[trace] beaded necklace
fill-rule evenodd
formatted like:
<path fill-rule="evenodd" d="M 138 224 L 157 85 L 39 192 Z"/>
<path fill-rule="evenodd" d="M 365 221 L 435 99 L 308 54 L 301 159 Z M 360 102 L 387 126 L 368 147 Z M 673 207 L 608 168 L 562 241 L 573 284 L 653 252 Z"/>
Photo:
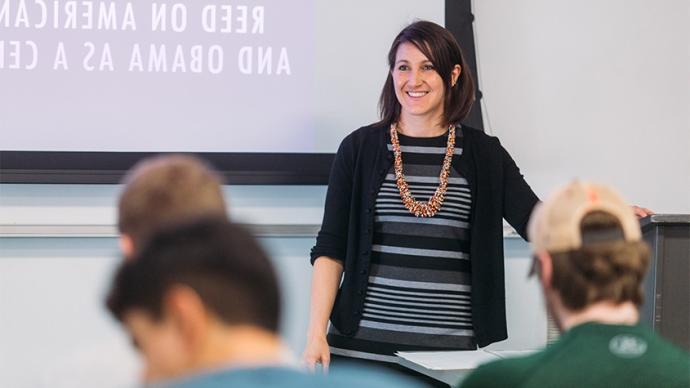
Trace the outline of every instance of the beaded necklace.
<path fill-rule="evenodd" d="M 426 203 L 415 200 L 410 191 L 403 173 L 403 166 L 401 152 L 396 124 L 392 124 L 390 128 L 390 133 L 394 157 L 394 167 L 396 182 L 404 206 L 413 214 L 417 217 L 433 217 L 441 208 L 446 194 L 452 158 L 454 153 L 455 137 L 455 125 L 450 125 L 448 131 L 449 132 L 445 156 L 440 174 L 440 183 L 432 196 Z"/>

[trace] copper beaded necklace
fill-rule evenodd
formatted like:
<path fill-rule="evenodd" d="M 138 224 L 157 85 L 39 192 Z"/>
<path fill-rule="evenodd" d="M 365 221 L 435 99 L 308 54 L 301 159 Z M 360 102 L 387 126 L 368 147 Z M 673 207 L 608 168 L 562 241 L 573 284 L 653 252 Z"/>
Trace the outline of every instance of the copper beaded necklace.
<path fill-rule="evenodd" d="M 433 217 L 441 208 L 446 194 L 452 158 L 454 153 L 455 137 L 455 125 L 450 125 L 448 131 L 449 132 L 445 156 L 440 174 L 440 184 L 431 197 L 426 203 L 415 200 L 410 191 L 403 173 L 403 166 L 401 152 L 396 124 L 392 124 L 390 128 L 390 133 L 394 157 L 394 167 L 396 182 L 404 206 L 413 214 L 417 217 Z"/>

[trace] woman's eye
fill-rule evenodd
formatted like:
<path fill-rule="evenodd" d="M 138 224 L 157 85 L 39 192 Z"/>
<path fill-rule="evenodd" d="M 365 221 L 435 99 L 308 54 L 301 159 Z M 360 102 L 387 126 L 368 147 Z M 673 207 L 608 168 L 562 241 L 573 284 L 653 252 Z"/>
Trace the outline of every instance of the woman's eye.
<path fill-rule="evenodd" d="M 434 66 L 430 64 L 426 65 L 424 65 L 423 68 L 425 70 L 434 70 Z"/>
<path fill-rule="evenodd" d="M 400 65 L 398 68 L 399 71 L 406 71 L 410 68 L 406 65 Z"/>

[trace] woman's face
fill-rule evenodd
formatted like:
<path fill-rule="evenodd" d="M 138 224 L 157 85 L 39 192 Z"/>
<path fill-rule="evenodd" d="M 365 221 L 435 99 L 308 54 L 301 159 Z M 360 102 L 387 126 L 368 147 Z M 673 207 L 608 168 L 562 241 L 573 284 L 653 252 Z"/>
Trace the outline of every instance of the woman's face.
<path fill-rule="evenodd" d="M 416 47 L 412 43 L 404 42 L 397 48 L 396 59 L 392 72 L 393 82 L 397 99 L 401 106 L 403 115 L 427 116 L 431 118 L 441 117 L 444 112 L 444 99 L 445 89 L 443 80 L 430 60 Z M 461 68 L 457 65 L 453 72 L 458 74 L 452 74 L 452 80 L 456 80 Z"/>

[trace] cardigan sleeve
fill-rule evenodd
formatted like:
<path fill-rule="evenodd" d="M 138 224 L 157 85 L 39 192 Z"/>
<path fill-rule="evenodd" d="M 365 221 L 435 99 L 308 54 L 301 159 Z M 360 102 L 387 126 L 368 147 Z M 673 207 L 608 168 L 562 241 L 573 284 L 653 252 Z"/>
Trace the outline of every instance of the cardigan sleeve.
<path fill-rule="evenodd" d="M 311 265 L 319 256 L 326 256 L 345 262 L 349 222 L 349 218 L 352 190 L 354 158 L 354 148 L 352 142 L 352 136 L 348 136 L 342 142 L 336 154 L 330 173 L 322 223 L 321 228 L 317 236 L 316 244 L 311 250 Z"/>
<path fill-rule="evenodd" d="M 503 165 L 503 216 L 514 229 L 527 241 L 527 225 L 533 209 L 539 201 L 539 199 L 525 180 L 517 165 L 509 154 L 496 138 L 499 147 Z"/>

